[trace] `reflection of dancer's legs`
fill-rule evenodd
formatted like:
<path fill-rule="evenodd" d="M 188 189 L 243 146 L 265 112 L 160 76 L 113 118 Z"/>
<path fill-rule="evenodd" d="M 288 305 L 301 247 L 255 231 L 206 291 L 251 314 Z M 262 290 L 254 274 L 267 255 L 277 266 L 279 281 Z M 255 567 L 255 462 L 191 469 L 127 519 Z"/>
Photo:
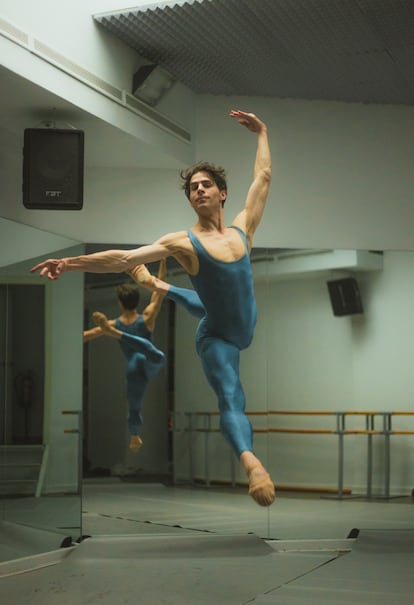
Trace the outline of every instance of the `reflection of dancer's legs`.
<path fill-rule="evenodd" d="M 141 410 L 145 391 L 149 381 L 144 372 L 140 370 L 135 356 L 128 361 L 126 373 L 126 389 L 128 405 L 128 427 L 130 435 L 130 449 L 137 451 L 142 445 L 142 440 L 139 434 L 143 420 Z"/>
<path fill-rule="evenodd" d="M 102 330 L 107 335 L 123 341 L 126 345 L 127 355 L 128 360 L 126 374 L 127 395 L 128 403 L 128 425 L 131 438 L 130 445 L 130 449 L 136 451 L 140 449 L 142 445 L 142 441 L 139 435 L 140 426 L 142 425 L 142 418 L 141 411 L 144 394 L 148 383 L 166 363 L 165 356 L 161 351 L 156 348 L 150 340 L 126 333 L 110 325 L 105 314 L 96 311 L 93 315 L 94 321 Z"/>
<path fill-rule="evenodd" d="M 106 316 L 102 313 L 94 311 L 93 316 L 94 321 L 102 330 L 106 335 L 111 336 L 119 340 L 122 340 L 134 349 L 135 357 L 135 368 L 139 365 L 141 361 L 145 361 L 145 374 L 148 380 L 152 379 L 165 364 L 166 360 L 163 352 L 156 348 L 150 340 L 131 334 L 122 331 L 110 325 Z"/>

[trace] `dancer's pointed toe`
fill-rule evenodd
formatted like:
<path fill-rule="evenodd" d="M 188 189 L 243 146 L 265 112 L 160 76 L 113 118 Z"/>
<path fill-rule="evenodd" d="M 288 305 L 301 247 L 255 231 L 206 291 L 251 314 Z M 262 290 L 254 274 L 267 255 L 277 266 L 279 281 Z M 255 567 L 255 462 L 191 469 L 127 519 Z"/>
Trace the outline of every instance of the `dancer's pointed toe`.
<path fill-rule="evenodd" d="M 249 495 L 261 506 L 270 506 L 274 501 L 276 497 L 275 488 L 274 484 L 269 475 L 261 465 L 257 465 L 250 468 L 248 472 L 249 480 Z"/>

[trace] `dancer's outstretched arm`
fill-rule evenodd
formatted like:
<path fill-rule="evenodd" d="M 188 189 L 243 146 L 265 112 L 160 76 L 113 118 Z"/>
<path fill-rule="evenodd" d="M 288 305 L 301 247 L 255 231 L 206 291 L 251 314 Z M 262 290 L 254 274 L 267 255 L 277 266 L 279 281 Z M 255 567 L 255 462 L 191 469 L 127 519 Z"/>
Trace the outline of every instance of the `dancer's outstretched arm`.
<path fill-rule="evenodd" d="M 64 272 L 118 273 L 127 272 L 141 264 L 153 262 L 173 256 L 186 272 L 192 275 L 196 274 L 198 270 L 198 259 L 186 231 L 182 231 L 164 235 L 154 243 L 130 250 L 108 250 L 80 256 L 55 259 L 48 259 L 36 265 L 29 270 L 33 273 L 38 272 L 41 277 L 46 277 L 51 280 L 57 280 Z"/>

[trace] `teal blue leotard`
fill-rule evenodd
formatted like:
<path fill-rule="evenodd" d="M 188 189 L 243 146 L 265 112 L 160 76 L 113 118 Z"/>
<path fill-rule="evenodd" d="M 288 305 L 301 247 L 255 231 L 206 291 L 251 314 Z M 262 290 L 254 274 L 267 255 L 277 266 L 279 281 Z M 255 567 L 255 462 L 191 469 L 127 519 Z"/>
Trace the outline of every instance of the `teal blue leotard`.
<path fill-rule="evenodd" d="M 121 322 L 118 317 L 115 321 L 115 327 L 124 333 L 119 341 L 120 346 L 127 360 L 126 379 L 128 406 L 128 426 L 131 435 L 138 435 L 140 427 L 143 421 L 141 412 L 143 399 L 146 388 L 149 382 L 159 371 L 166 361 L 164 353 L 155 347 L 151 341 L 151 333 L 146 326 L 142 316 L 139 316 L 137 320 L 133 323 L 128 325 Z"/>
<path fill-rule="evenodd" d="M 232 227 L 239 232 L 246 246 L 245 256 L 235 262 L 223 262 L 215 259 L 206 251 L 196 236 L 189 230 L 188 234 L 197 254 L 199 262 L 199 271 L 197 275 L 189 276 L 197 293 L 171 285 L 167 297 L 184 306 L 194 315 L 201 318 L 197 331 L 196 340 L 197 351 L 201 359 L 204 372 L 218 399 L 221 431 L 238 457 L 244 450 L 253 451 L 251 423 L 245 414 L 245 397 L 239 374 L 239 364 L 240 350 L 248 347 L 252 340 L 257 317 L 257 311 L 246 235 L 240 228 Z"/>

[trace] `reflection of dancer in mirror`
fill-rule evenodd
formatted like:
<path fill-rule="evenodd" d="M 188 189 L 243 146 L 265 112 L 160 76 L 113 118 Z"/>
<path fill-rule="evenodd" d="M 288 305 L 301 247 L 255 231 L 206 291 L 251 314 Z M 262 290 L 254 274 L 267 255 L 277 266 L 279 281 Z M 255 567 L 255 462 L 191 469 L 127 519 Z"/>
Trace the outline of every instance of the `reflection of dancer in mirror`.
<path fill-rule="evenodd" d="M 187 272 L 206 310 L 206 314 L 201 318 L 196 339 L 197 350 L 208 380 L 215 392 L 218 400 L 221 430 L 238 457 L 249 478 L 249 492 L 259 505 L 268 506 L 275 500 L 274 484 L 253 449 L 251 424 L 245 413 L 245 398 L 239 375 L 239 355 L 251 342 L 256 321 L 256 308 L 249 254 L 254 233 L 261 220 L 267 199 L 271 177 L 271 159 L 266 126 L 255 114 L 232 109 L 229 115 L 258 137 L 253 179 L 248 191 L 243 209 L 237 214 L 230 227 L 225 227 L 223 207 L 227 196 L 227 186 L 223 168 L 202 162 L 182 172 L 183 189 L 198 218 L 191 230 L 169 233 L 152 244 L 133 250 L 113 250 L 75 257 L 59 259 L 49 259 L 32 268 L 53 281 L 66 271 L 82 271 L 99 273 L 127 271 L 138 265 L 173 256 Z"/>
<path fill-rule="evenodd" d="M 141 413 L 144 395 L 149 382 L 165 364 L 165 358 L 164 353 L 156 348 L 151 341 L 157 317 L 160 311 L 164 295 L 154 291 L 148 304 L 140 315 L 137 309 L 140 297 L 139 289 L 131 284 L 123 284 L 117 287 L 118 302 L 121 309 L 121 315 L 115 319 L 109 319 L 101 312 L 93 312 L 93 319 L 97 326 L 83 332 L 83 339 L 85 343 L 102 336 L 109 336 L 117 339 L 127 361 L 126 378 L 126 386 L 128 405 L 128 425 L 130 436 L 129 448 L 136 453 L 142 446 L 142 440 L 139 433 L 143 421 Z M 158 276 L 160 279 L 165 276 L 165 260 L 161 260 Z M 135 279 L 132 271 L 130 276 Z"/>

